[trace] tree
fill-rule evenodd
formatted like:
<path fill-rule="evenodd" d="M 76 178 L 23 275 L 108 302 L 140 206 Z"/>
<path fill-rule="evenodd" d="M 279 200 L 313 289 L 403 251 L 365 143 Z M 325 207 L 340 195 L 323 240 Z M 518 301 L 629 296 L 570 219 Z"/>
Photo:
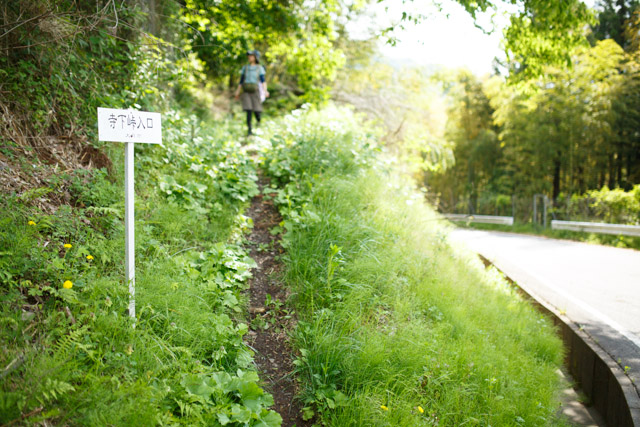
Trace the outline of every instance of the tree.
<path fill-rule="evenodd" d="M 597 6 L 600 10 L 598 14 L 597 23 L 592 26 L 593 36 L 595 40 L 599 40 L 612 39 L 622 47 L 626 49 L 630 46 L 631 41 L 628 38 L 629 34 L 626 30 L 630 25 L 633 14 L 637 10 L 640 5 L 639 0 L 600 0 Z"/>
<path fill-rule="evenodd" d="M 334 78 L 336 70 L 343 64 L 343 53 L 333 45 L 338 35 L 334 19 L 344 12 L 337 0 L 329 0 L 310 4 L 302 0 L 279 1 L 257 0 L 245 0 L 239 1 L 223 0 L 216 2 L 205 0 L 187 0 L 181 14 L 183 20 L 189 27 L 187 31 L 187 43 L 205 63 L 207 72 L 215 81 L 226 78 L 230 86 L 237 84 L 239 67 L 246 59 L 247 50 L 256 48 L 265 54 L 266 62 L 274 65 L 269 69 L 271 82 L 281 86 L 285 91 L 305 96 L 307 100 L 320 100 L 325 98 L 328 82 Z"/>
<path fill-rule="evenodd" d="M 593 22 L 593 14 L 581 0 L 550 1 L 546 0 L 456 0 L 475 20 L 479 13 L 491 11 L 497 13 L 500 2 L 521 5 L 521 11 L 511 16 L 510 26 L 506 30 L 504 43 L 510 80 L 519 82 L 540 76 L 547 65 L 564 66 L 571 64 L 571 56 L 574 49 L 587 43 L 585 25 Z M 424 16 L 403 12 L 403 21 L 419 22 Z"/>
<path fill-rule="evenodd" d="M 345 49 L 347 61 L 345 67 L 340 71 L 333 88 L 332 97 L 335 101 L 352 105 L 359 112 L 367 116 L 373 127 L 381 131 L 379 138 L 394 155 L 401 160 L 407 171 L 419 179 L 426 170 L 436 170 L 445 169 L 454 161 L 450 146 L 443 136 L 446 119 L 445 105 L 438 86 L 433 81 L 428 71 L 419 67 L 406 66 L 402 67 L 392 65 L 376 57 L 374 40 L 352 42 Z"/>
<path fill-rule="evenodd" d="M 446 137 L 454 144 L 455 165 L 444 173 L 429 177 L 429 187 L 443 195 L 442 200 L 450 210 L 464 202 L 464 210 L 487 212 L 482 200 L 497 200 L 498 195 L 518 196 L 529 204 L 532 196 L 538 193 L 548 194 L 553 200 L 564 199 L 563 195 L 580 194 L 592 189 L 604 187 L 629 189 L 640 180 L 640 131 L 640 64 L 637 56 L 625 52 L 615 41 L 608 39 L 575 52 L 572 68 L 547 66 L 542 77 L 530 81 L 536 91 L 524 90 L 522 86 L 509 84 L 497 75 L 482 86 L 463 75 L 446 88 L 452 98 Z M 528 216 L 523 206 L 518 210 L 521 217 Z"/>
<path fill-rule="evenodd" d="M 452 144 L 455 161 L 455 165 L 442 173 L 430 173 L 426 175 L 425 180 L 428 186 L 440 195 L 441 204 L 448 210 L 458 209 L 472 213 L 477 213 L 483 210 L 482 206 L 505 190 L 498 178 L 504 173 L 502 159 L 502 148 L 498 139 L 497 130 L 492 121 L 493 110 L 485 93 L 482 82 L 470 72 L 462 70 L 451 76 L 444 73 L 439 77 L 445 91 L 449 93 L 451 101 L 449 107 L 445 138 Z"/>
<path fill-rule="evenodd" d="M 584 25 L 592 21 L 592 15 L 584 3 L 578 0 L 571 0 L 552 2 L 545 0 L 532 0 L 524 2 L 524 12 L 512 16 L 510 25 L 505 31 L 505 51 L 512 79 L 520 81 L 540 76 L 547 65 L 565 67 L 571 64 L 573 50 L 577 47 L 586 44 Z M 515 0 L 510 1 L 515 4 Z"/>

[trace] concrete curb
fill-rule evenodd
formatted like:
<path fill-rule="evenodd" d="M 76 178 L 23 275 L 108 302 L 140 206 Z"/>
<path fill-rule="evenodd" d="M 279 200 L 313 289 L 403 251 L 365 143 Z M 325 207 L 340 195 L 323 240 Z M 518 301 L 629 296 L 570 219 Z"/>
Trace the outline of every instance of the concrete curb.
<path fill-rule="evenodd" d="M 597 344 L 594 340 L 567 317 L 523 287 L 505 274 L 506 279 L 515 286 L 523 296 L 532 302 L 538 310 L 549 316 L 557 327 L 567 350 L 565 361 L 566 367 L 607 425 L 614 427 L 640 427 L 640 397 L 633 383 L 611 356 Z M 484 256 L 478 255 L 486 267 L 490 266 L 502 271 Z"/>

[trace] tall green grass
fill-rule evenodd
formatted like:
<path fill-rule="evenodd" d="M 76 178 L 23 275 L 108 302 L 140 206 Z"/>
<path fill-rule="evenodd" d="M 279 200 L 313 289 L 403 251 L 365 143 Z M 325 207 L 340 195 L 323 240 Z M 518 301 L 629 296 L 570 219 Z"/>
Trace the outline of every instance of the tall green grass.
<path fill-rule="evenodd" d="M 330 110 L 326 112 L 303 112 L 288 121 L 272 140 L 274 146 L 264 165 L 280 185 L 276 199 L 285 217 L 286 272 L 284 279 L 293 290 L 293 300 L 301 318 L 294 335 L 299 354 L 296 364 L 308 417 L 316 413 L 326 425 L 428 426 L 491 425 L 495 426 L 563 424 L 556 417 L 560 381 L 556 373 L 562 359 L 562 347 L 550 322 L 519 296 L 495 270 L 487 271 L 473 255 L 452 245 L 433 211 L 423 201 L 422 195 L 375 157 L 375 145 L 348 110 Z"/>

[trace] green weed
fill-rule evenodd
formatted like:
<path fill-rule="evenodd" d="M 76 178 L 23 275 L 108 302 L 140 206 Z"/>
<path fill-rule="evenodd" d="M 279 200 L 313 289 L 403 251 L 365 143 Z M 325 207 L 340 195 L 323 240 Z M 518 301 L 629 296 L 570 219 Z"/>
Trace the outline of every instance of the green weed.
<path fill-rule="evenodd" d="M 261 389 L 252 361 L 253 352 L 241 340 L 248 329 L 242 318 L 246 285 L 255 264 L 241 246 L 242 237 L 253 225 L 241 212 L 257 190 L 255 168 L 227 131 L 214 135 L 204 127 L 193 133 L 192 119 L 168 113 L 165 146 L 139 149 L 136 158 L 136 255 L 136 320 L 128 317 L 129 296 L 123 275 L 124 242 L 122 190 L 122 158 L 116 149 L 113 177 L 101 170 L 53 176 L 44 188 L 17 196 L 3 195 L 0 240 L 0 301 L 0 340 L 5 350 L 0 355 L 1 366 L 15 366 L 3 376 L 0 388 L 0 422 L 36 425 L 44 423 L 90 425 L 240 425 L 273 426 L 280 425 L 281 417 L 269 409 L 274 399 Z M 39 198 L 69 190 L 74 204 L 63 204 L 52 214 L 42 214 L 35 205 Z"/>
<path fill-rule="evenodd" d="M 555 418 L 560 381 L 555 372 L 562 360 L 562 346 L 550 321 L 539 314 L 494 271 L 486 271 L 477 259 L 452 245 L 436 220 L 436 214 L 423 202 L 420 194 L 375 156 L 375 146 L 364 132 L 358 130 L 357 119 L 344 109 L 337 120 L 335 111 L 300 113 L 287 121 L 282 134 L 272 139 L 274 148 L 265 162 L 266 169 L 280 185 L 275 200 L 284 216 L 285 280 L 293 289 L 292 300 L 301 318 L 293 336 L 300 355 L 294 363 L 301 382 L 301 397 L 307 418 L 317 414 L 326 425 L 546 425 L 563 423 Z"/>

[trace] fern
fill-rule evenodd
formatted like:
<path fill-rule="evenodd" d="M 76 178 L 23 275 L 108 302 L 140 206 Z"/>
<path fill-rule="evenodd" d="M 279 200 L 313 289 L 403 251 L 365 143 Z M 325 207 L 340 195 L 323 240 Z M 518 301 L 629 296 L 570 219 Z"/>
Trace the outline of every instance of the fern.
<path fill-rule="evenodd" d="M 99 215 L 103 215 L 105 216 L 112 215 L 118 218 L 123 218 L 123 212 L 122 208 L 106 207 L 89 206 L 85 210 L 92 213 Z"/>
<path fill-rule="evenodd" d="M 4 391 L 0 393 L 0 420 L 4 421 L 18 416 L 27 404 L 27 398 L 25 394 L 21 392 Z"/>
<path fill-rule="evenodd" d="M 41 396 L 37 398 L 41 404 L 45 404 L 58 399 L 65 394 L 76 390 L 71 384 L 66 382 L 53 379 L 47 378 L 44 385 Z"/>
<path fill-rule="evenodd" d="M 61 338 L 53 347 L 54 357 L 58 360 L 65 360 L 70 357 L 73 350 L 79 348 L 85 350 L 87 350 L 86 346 L 81 343 L 81 340 L 88 329 L 88 325 L 84 325 L 79 328 L 70 332 L 69 334 Z"/>

